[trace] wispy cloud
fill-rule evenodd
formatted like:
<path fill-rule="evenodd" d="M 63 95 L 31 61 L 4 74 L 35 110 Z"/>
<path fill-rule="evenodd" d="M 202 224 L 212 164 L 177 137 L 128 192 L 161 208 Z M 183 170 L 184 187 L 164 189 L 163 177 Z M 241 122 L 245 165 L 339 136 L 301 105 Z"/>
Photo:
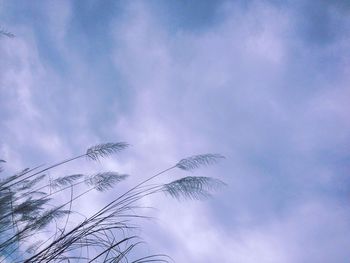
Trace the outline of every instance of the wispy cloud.
<path fill-rule="evenodd" d="M 77 3 L 27 7 L 30 11 L 24 19 L 13 24 L 18 36 L 15 40 L 1 40 L 0 49 L 4 59 L 0 60 L 1 78 L 2 152 L 17 165 L 40 160 L 49 153 L 52 160 L 96 143 L 106 141 L 129 141 L 132 145 L 128 158 L 122 162 L 105 161 L 106 168 L 123 168 L 137 180 L 149 173 L 172 164 L 185 156 L 205 152 L 221 152 L 228 159 L 215 168 L 200 171 L 201 175 L 216 175 L 228 183 L 229 187 L 209 203 L 176 204 L 162 198 L 157 199 L 160 228 L 150 225 L 145 231 L 155 251 L 165 251 L 180 262 L 313 262 L 324 261 L 341 262 L 350 256 L 345 244 L 350 243 L 348 218 L 350 209 L 345 202 L 349 192 L 347 174 L 350 108 L 348 104 L 349 60 L 349 22 L 346 0 L 329 5 L 322 1 L 313 4 L 258 2 L 240 3 L 220 2 L 198 8 L 178 5 L 169 12 L 171 4 L 156 2 L 133 2 L 123 5 L 93 2 L 81 6 Z M 7 4 L 9 24 L 21 10 Z M 41 14 L 39 22 L 35 20 L 34 15 Z"/>

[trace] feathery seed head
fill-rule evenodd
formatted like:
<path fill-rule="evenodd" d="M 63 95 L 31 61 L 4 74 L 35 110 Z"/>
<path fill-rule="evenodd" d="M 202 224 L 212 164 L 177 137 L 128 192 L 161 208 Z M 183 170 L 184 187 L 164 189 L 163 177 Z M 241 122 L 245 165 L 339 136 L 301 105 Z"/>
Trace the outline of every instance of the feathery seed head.
<path fill-rule="evenodd" d="M 179 169 L 186 170 L 192 170 L 200 167 L 201 166 L 205 166 L 209 165 L 214 164 L 220 159 L 226 158 L 225 157 L 219 154 L 203 154 L 201 155 L 196 155 L 180 160 L 176 165 Z"/>
<path fill-rule="evenodd" d="M 97 160 L 101 157 L 106 157 L 114 153 L 116 153 L 122 150 L 123 150 L 129 146 L 129 144 L 125 142 L 120 142 L 116 143 L 108 143 L 96 145 L 92 147 L 89 148 L 86 153 L 87 157 L 93 160 Z"/>

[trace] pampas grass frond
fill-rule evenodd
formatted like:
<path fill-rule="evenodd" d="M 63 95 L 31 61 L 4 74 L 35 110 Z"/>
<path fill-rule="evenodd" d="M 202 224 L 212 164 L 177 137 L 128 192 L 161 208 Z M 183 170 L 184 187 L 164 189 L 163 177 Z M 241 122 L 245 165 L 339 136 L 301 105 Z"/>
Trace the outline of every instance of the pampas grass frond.
<path fill-rule="evenodd" d="M 218 159 L 222 159 L 226 157 L 219 154 L 202 154 L 200 155 L 196 155 L 180 160 L 176 165 L 179 169 L 186 170 L 186 171 L 195 169 L 200 167 L 209 165 L 214 164 L 220 160 Z"/>
<path fill-rule="evenodd" d="M 31 180 L 26 180 L 22 182 L 16 187 L 18 191 L 20 191 L 27 190 L 31 188 L 37 184 L 41 181 L 46 177 L 46 174 L 41 174 L 43 175 L 40 175 Z"/>
<path fill-rule="evenodd" d="M 104 172 L 102 173 L 98 173 L 94 175 L 87 178 L 86 181 L 87 184 L 95 187 L 95 189 L 99 191 L 103 191 L 107 190 L 111 188 L 117 183 L 118 183 L 123 180 L 124 180 L 129 176 L 125 174 L 121 174 L 114 172 Z"/>
<path fill-rule="evenodd" d="M 211 195 L 210 191 L 215 190 L 225 185 L 222 181 L 209 177 L 202 177 L 188 176 L 164 185 L 163 191 L 173 197 L 177 199 L 202 199 L 210 197 Z"/>
<path fill-rule="evenodd" d="M 59 208 L 53 208 L 51 209 L 46 211 L 42 214 L 31 224 L 30 229 L 33 230 L 39 230 L 44 228 L 45 227 L 55 219 L 58 219 L 62 217 L 71 213 L 71 211 L 67 210 L 62 210 Z"/>
<path fill-rule="evenodd" d="M 3 167 L 1 165 L 0 168 L 0 173 L 4 171 Z M 0 163 L 6 163 L 6 161 L 2 159 L 0 159 Z"/>
<path fill-rule="evenodd" d="M 124 142 L 120 142 L 116 143 L 108 143 L 96 145 L 92 147 L 89 148 L 86 153 L 87 157 L 93 160 L 97 160 L 101 157 L 106 157 L 114 153 L 116 153 L 122 150 L 123 150 L 129 146 L 129 144 Z"/>
<path fill-rule="evenodd" d="M 14 38 L 16 36 L 14 34 L 2 28 L 0 28 L 0 35 L 3 35 L 10 38 Z"/>
<path fill-rule="evenodd" d="M 14 214 L 24 214 L 35 213 L 39 211 L 44 209 L 44 207 L 43 206 L 51 200 L 50 198 L 46 198 L 34 199 L 34 200 L 31 198 L 28 199 L 22 203 L 16 206 L 14 206 L 13 211 Z"/>
<path fill-rule="evenodd" d="M 0 263 L 8 262 L 25 263 L 52 262 L 113 262 L 117 263 L 128 262 L 140 263 L 153 262 L 170 262 L 169 257 L 161 254 L 141 257 L 132 261 L 129 260 L 138 254 L 130 255 L 141 242 L 140 237 L 133 235 L 131 231 L 137 227 L 133 220 L 149 218 L 139 213 L 143 207 L 138 205 L 138 201 L 147 196 L 163 192 L 177 199 L 201 199 L 209 197 L 212 191 L 225 184 L 222 181 L 208 177 L 197 177 L 189 176 L 167 183 L 157 183 L 156 178 L 173 169 L 190 170 L 216 162 L 224 156 L 216 154 L 197 155 L 181 160 L 176 164 L 142 181 L 123 193 L 112 199 L 109 203 L 89 217 L 84 217 L 82 221 L 75 222 L 70 214 L 79 214 L 73 210 L 73 204 L 78 198 L 82 198 L 93 189 L 102 192 L 110 189 L 120 182 L 126 179 L 128 175 L 115 172 L 101 172 L 88 176 L 81 174 L 76 174 L 60 177 L 48 182 L 42 183 L 46 178 L 47 171 L 56 167 L 83 157 L 87 157 L 92 160 L 97 160 L 127 148 L 128 144 L 123 142 L 113 143 L 100 144 L 89 148 L 86 153 L 65 160 L 49 166 L 39 166 L 32 169 L 27 168 L 12 176 L 2 179 L 0 185 Z M 33 242 L 32 235 L 38 232 L 47 232 L 47 239 L 39 242 Z M 53 195 L 58 193 L 65 194 L 65 201 L 59 198 L 53 200 Z M 85 184 L 90 188 L 77 187 L 78 184 Z M 5 161 L 0 160 L 0 164 Z"/>
<path fill-rule="evenodd" d="M 50 187 L 54 189 L 71 185 L 79 179 L 85 176 L 82 174 L 72 174 L 74 175 L 63 176 L 65 177 L 60 177 L 52 181 L 51 180 Z"/>

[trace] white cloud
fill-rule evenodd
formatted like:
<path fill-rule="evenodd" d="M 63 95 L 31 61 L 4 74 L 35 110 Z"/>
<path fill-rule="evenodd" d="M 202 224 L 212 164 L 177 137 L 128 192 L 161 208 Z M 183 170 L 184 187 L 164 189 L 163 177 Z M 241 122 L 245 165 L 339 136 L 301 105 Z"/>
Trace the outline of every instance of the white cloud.
<path fill-rule="evenodd" d="M 310 200 L 292 208 L 284 214 L 276 214 L 273 220 L 263 221 L 254 225 L 234 225 L 228 230 L 226 226 L 215 224 L 202 205 L 195 204 L 177 205 L 171 204 L 172 209 L 167 209 L 165 205 L 161 208 L 168 212 L 161 214 L 159 225 L 163 227 L 157 234 L 162 238 L 169 236 L 172 240 L 165 243 L 176 244 L 173 249 L 168 252 L 178 261 L 183 262 L 187 260 L 194 262 L 224 262 L 237 263 L 262 262 L 266 263 L 289 262 L 340 262 L 348 256 L 346 246 L 349 241 L 348 235 L 350 230 L 347 226 L 348 213 L 345 208 L 329 202 L 321 203 L 317 200 Z"/>
<path fill-rule="evenodd" d="M 219 169 L 221 178 L 231 183 L 219 200 L 230 204 L 222 207 L 231 210 L 216 215 L 217 208 L 211 203 L 176 204 L 162 198 L 145 200 L 143 204 L 159 206 L 160 230 L 148 225 L 145 233 L 150 239 L 151 251 L 166 252 L 179 262 L 317 262 L 321 260 L 339 262 L 346 256 L 345 245 L 349 240 L 346 208 L 337 208 L 336 197 L 326 195 L 322 204 L 321 194 L 304 190 L 330 186 L 340 178 L 330 166 L 317 158 L 320 148 L 347 141 L 349 128 L 346 78 L 333 80 L 336 87 L 321 72 L 310 81 L 295 68 L 313 58 L 303 46 L 293 38 L 291 12 L 268 5 L 254 4 L 245 9 L 236 5 L 223 5 L 222 21 L 200 32 L 195 32 L 167 27 L 152 8 L 143 2 L 133 2 L 123 6 L 125 12 L 113 21 L 114 46 L 112 55 L 115 69 L 121 77 L 119 85 L 125 85 L 130 91 L 127 104 L 132 104 L 131 111 L 117 112 L 113 125 L 105 123 L 106 134 L 130 142 L 132 146 L 124 158 L 103 161 L 98 167 L 132 174 L 128 185 L 170 166 L 179 159 L 192 154 L 218 151 L 229 156 L 225 163 L 211 170 L 202 170 L 197 174 L 214 176 Z M 91 113 L 102 110 L 89 105 L 94 101 L 84 87 L 93 83 L 91 66 L 82 57 L 77 46 L 74 52 L 67 47 L 66 39 L 72 15 L 69 5 L 50 4 L 44 7 L 50 35 L 64 60 L 69 61 L 70 79 L 66 79 L 56 71 L 47 66 L 49 62 L 42 60 L 32 30 L 25 26 L 17 29 L 26 37 L 3 41 L 0 48 L 4 58 L 0 63 L 1 100 L 1 109 L 8 116 L 1 126 L 4 135 L 1 150 L 5 159 L 13 160 L 14 167 L 24 166 L 19 160 L 27 158 L 19 153 L 22 145 L 34 147 L 38 153 L 49 154 L 49 159 L 59 159 L 69 156 L 79 148 L 104 138 L 89 128 L 96 125 Z M 111 197 L 93 195 L 85 202 L 79 203 L 79 208 L 91 212 Z M 57 102 L 57 93 L 67 98 L 64 109 L 56 109 L 49 104 Z M 59 118 L 69 119 L 74 124 L 65 132 L 56 131 L 63 125 Z M 72 168 L 91 171 L 93 165 L 78 164 Z M 117 105 L 124 97 L 117 94 L 110 100 Z M 90 87 L 95 89 L 95 94 L 108 93 L 102 87 Z M 169 179 L 185 174 L 179 172 L 169 174 Z M 332 46 L 327 52 L 336 52 L 336 46 Z M 69 86 L 60 93 L 60 85 Z M 53 83 L 55 92 L 48 87 Z M 282 206 L 280 214 L 277 210 L 278 205 Z M 39 93 L 42 101 L 35 98 Z"/>
<path fill-rule="evenodd" d="M 223 22 L 200 33 L 176 31 L 169 32 L 145 4 L 137 3 L 128 8 L 123 19 L 115 21 L 115 32 L 116 40 L 114 58 L 116 68 L 122 72 L 125 83 L 135 91 L 134 110 L 127 122 L 119 123 L 117 130 L 124 130 L 127 137 L 137 145 L 141 142 L 148 142 L 146 149 L 140 154 L 150 158 L 145 159 L 149 164 L 154 156 L 164 155 L 164 148 L 167 156 L 179 156 L 185 152 L 198 152 L 217 148 L 235 152 L 242 163 L 238 169 L 231 164 L 229 174 L 236 174 L 237 179 L 227 179 L 243 187 L 254 187 L 245 191 L 254 194 L 250 198 L 260 204 L 259 199 L 265 205 L 266 213 L 274 215 L 275 204 L 280 197 L 265 175 L 264 166 L 255 166 L 242 150 L 251 155 L 260 153 L 266 145 L 266 156 L 270 150 L 273 160 L 276 151 L 285 149 L 286 157 L 276 155 L 276 162 L 283 161 L 279 172 L 287 174 L 278 174 L 274 171 L 272 182 L 289 181 L 293 196 L 304 191 L 308 182 L 312 184 L 325 179 L 313 177 L 322 171 L 324 177 L 330 176 L 329 169 L 301 162 L 298 158 L 289 160 L 287 156 L 303 152 L 306 143 L 321 145 L 322 135 L 311 138 L 317 126 L 323 124 L 316 121 L 308 126 L 320 113 L 315 111 L 315 105 L 310 106 L 308 98 L 298 103 L 299 109 L 288 108 L 288 98 L 283 93 L 283 87 L 294 81 L 287 73 L 295 50 L 290 13 L 271 6 L 254 5 L 246 11 L 229 6 Z M 284 218 L 277 218 L 272 222 L 250 227 L 226 225 L 227 232 L 217 230 L 218 218 L 208 216 L 212 211 L 196 206 L 182 208 L 180 213 L 175 208 L 167 209 L 165 204 L 159 215 L 166 224 L 163 229 L 177 240 L 169 253 L 180 262 L 299 262 L 316 261 L 323 257 L 328 259 L 337 258 L 326 246 L 338 241 L 341 247 L 344 237 L 339 229 L 330 232 L 336 236 L 331 242 L 325 234 L 318 239 L 313 239 L 319 231 L 333 222 L 339 222 L 345 230 L 347 225 L 339 215 L 323 217 L 324 221 L 316 221 L 319 215 L 336 208 L 333 202 L 326 206 L 309 204 L 307 193 L 304 198 L 306 203 L 283 208 L 287 211 Z M 252 207 L 245 209 L 240 208 L 233 210 L 255 217 L 253 221 L 258 223 L 260 215 Z M 241 188 L 238 193 L 227 194 L 226 198 L 245 199 Z M 254 172 L 246 178 L 235 173 L 240 170 Z M 312 161 L 315 157 L 315 150 L 303 154 Z M 326 179 L 326 185 L 338 176 L 332 171 L 331 179 Z M 311 252 L 307 249 L 317 250 L 317 246 L 322 246 L 324 251 Z M 311 136 L 305 141 L 297 139 L 307 134 Z M 232 205 L 245 206 L 244 201 L 240 204 L 235 200 Z M 217 145 L 226 139 L 228 145 Z M 304 173 L 295 174 L 298 169 L 304 169 Z M 260 196 L 270 189 L 272 194 Z M 315 103 L 324 107 L 323 100 Z M 232 232 L 231 228 L 238 228 L 237 232 Z M 157 236 L 151 241 L 157 243 Z M 218 139 L 217 135 L 226 137 Z M 300 217 L 306 217 L 306 222 Z"/>

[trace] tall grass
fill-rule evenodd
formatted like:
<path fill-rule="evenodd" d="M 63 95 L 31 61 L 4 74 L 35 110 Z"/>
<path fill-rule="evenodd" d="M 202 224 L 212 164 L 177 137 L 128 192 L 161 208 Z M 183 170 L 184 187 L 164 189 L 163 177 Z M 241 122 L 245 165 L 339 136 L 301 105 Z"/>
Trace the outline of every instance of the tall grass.
<path fill-rule="evenodd" d="M 170 257 L 161 254 L 144 256 L 135 259 L 135 248 L 141 244 L 142 239 L 129 230 L 135 228 L 134 219 L 144 218 L 140 212 L 138 201 L 146 196 L 163 193 L 178 199 L 198 199 L 207 198 L 212 191 L 224 185 L 222 181 L 209 177 L 187 176 L 180 179 L 163 183 L 157 182 L 156 178 L 173 169 L 179 169 L 187 171 L 203 166 L 212 164 L 224 157 L 217 154 L 208 154 L 192 156 L 181 160 L 168 168 L 142 181 L 110 201 L 92 214 L 77 223 L 72 220 L 73 215 L 80 212 L 72 210 L 72 204 L 94 190 L 102 192 L 110 189 L 120 182 L 128 178 L 128 175 L 115 172 L 104 172 L 91 175 L 75 174 L 48 180 L 47 172 L 59 166 L 83 158 L 95 161 L 119 152 L 127 148 L 128 144 L 123 142 L 101 144 L 89 148 L 85 153 L 51 165 L 25 169 L 13 175 L 0 180 L 0 263 L 11 262 L 131 262 L 139 263 L 144 262 L 170 262 Z M 58 194 L 69 196 L 68 201 L 59 203 Z M 34 240 L 33 236 L 45 232 L 43 240 Z M 0 159 L 0 164 L 4 167 L 5 161 Z"/>

